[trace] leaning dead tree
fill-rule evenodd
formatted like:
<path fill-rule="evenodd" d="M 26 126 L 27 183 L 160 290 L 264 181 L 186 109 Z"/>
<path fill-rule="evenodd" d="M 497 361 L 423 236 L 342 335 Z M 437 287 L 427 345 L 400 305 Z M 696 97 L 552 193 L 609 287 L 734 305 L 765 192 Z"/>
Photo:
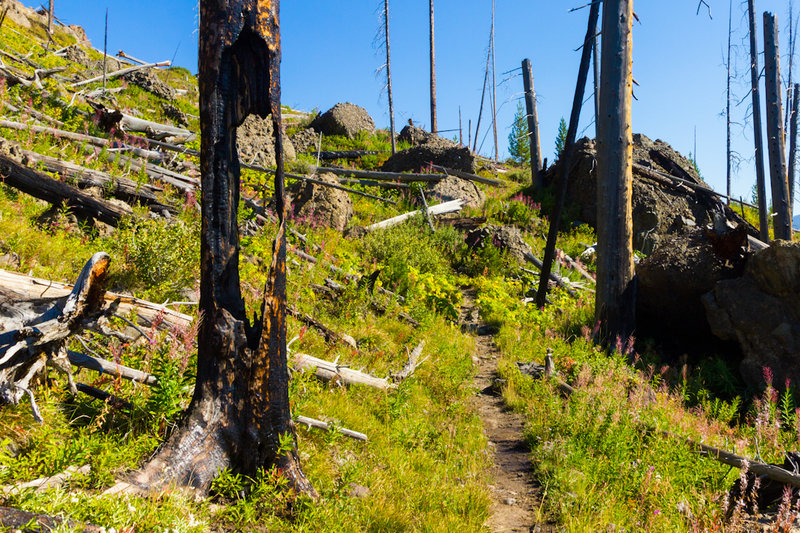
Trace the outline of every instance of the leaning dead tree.
<path fill-rule="evenodd" d="M 766 199 L 766 191 L 763 152 L 762 127 L 759 88 L 759 78 L 758 53 L 756 39 L 756 28 L 754 4 L 754 0 L 748 0 L 749 33 L 750 41 L 751 91 L 752 99 L 752 116 L 754 132 L 756 179 L 758 202 L 760 238 L 764 242 L 769 242 L 768 213 Z"/>
<path fill-rule="evenodd" d="M 534 189 L 540 191 L 543 187 L 541 150 L 540 146 L 538 116 L 536 104 L 531 60 L 526 58 L 522 61 L 523 79 L 527 116 L 528 131 L 530 150 L 531 182 Z"/>
<path fill-rule="evenodd" d="M 765 79 L 768 145 L 770 168 L 772 202 L 775 215 L 773 221 L 774 235 L 776 239 L 792 240 L 791 218 L 791 209 L 787 181 L 787 171 L 784 136 L 781 90 L 777 20 L 773 14 L 764 12 Z"/>
<path fill-rule="evenodd" d="M 582 49 L 582 54 L 567 134 L 561 156 L 563 160 L 562 171 L 557 181 L 555 202 L 551 218 L 545 250 L 541 277 L 536 297 L 536 305 L 540 308 L 545 306 L 547 292 L 552 264 L 555 257 L 555 250 L 561 216 L 566 197 L 566 192 L 579 122 L 588 74 L 592 49 L 591 42 L 596 31 L 600 5 L 596 2 L 591 5 L 588 24 Z"/>
<path fill-rule="evenodd" d="M 633 0 L 608 0 L 603 4 L 601 61 L 600 110 L 598 121 L 597 172 L 598 245 L 597 252 L 596 319 L 601 325 L 605 338 L 627 337 L 632 330 L 634 319 L 633 257 L 632 238 L 632 142 L 631 119 L 632 81 L 632 34 Z"/>
<path fill-rule="evenodd" d="M 289 404 L 286 341 L 286 269 L 285 204 L 279 74 L 280 56 L 279 1 L 244 0 L 231 2 L 200 0 L 199 75 L 201 127 L 202 206 L 200 309 L 203 318 L 199 327 L 197 378 L 192 402 L 177 430 L 144 468 L 130 479 L 134 487 L 146 490 L 167 485 L 190 486 L 205 491 L 223 468 L 252 477 L 262 467 L 276 466 L 295 491 L 316 494 L 300 468 Z M 236 130 L 250 113 L 272 118 L 277 164 L 274 188 L 275 206 L 279 224 L 260 317 L 250 324 L 241 292 L 238 267 L 239 241 L 237 214 L 240 180 Z"/>

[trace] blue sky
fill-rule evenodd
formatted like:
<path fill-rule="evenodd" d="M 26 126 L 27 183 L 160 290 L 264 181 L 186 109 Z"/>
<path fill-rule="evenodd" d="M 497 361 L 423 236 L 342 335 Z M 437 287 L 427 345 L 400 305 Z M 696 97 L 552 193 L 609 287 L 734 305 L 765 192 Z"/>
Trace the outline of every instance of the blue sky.
<path fill-rule="evenodd" d="M 695 127 L 698 163 L 706 180 L 717 190 L 725 191 L 725 53 L 728 19 L 728 2 L 709 0 L 712 19 L 704 7 L 696 14 L 697 0 L 661 1 L 638 1 L 634 8 L 641 22 L 634 26 L 634 77 L 638 83 L 632 117 L 634 131 L 668 142 L 684 154 L 694 151 Z M 367 109 L 381 128 L 389 125 L 383 73 L 384 51 L 375 43 L 382 17 L 383 0 L 285 0 L 280 7 L 283 45 L 282 81 L 283 103 L 302 110 L 325 110 L 341 100 L 356 103 Z M 580 54 L 577 50 L 585 34 L 588 9 L 567 12 L 589 0 L 497 0 L 496 49 L 498 124 L 501 157 L 507 156 L 507 140 L 517 101 L 522 95 L 522 82 L 518 68 L 523 57 L 532 59 L 544 156 L 551 160 L 559 118 L 569 116 Z M 63 22 L 83 25 L 94 46 L 102 49 L 104 9 L 109 8 L 109 52 L 121 50 L 145 60 L 175 59 L 175 63 L 197 72 L 197 0 L 112 2 L 108 0 L 55 0 L 56 14 Z M 437 93 L 439 130 L 457 129 L 460 106 L 465 139 L 469 119 L 474 128 L 481 96 L 490 24 L 491 0 L 436 0 Z M 426 128 L 430 120 L 428 88 L 428 0 L 390 0 L 390 30 L 396 123 L 401 127 L 410 119 Z M 744 119 L 749 115 L 746 2 L 735 0 L 733 8 L 734 45 L 739 49 L 735 61 L 738 77 L 734 84 L 735 99 L 745 101 L 732 111 L 734 148 L 744 160 L 733 177 L 733 195 L 749 198 L 754 180 L 752 128 Z M 763 42 L 762 11 L 778 14 L 782 52 L 786 54 L 789 0 L 756 0 L 759 48 Z M 588 100 L 578 133 L 594 136 L 592 104 Z M 491 132 L 485 139 L 481 153 L 489 155 L 493 152 Z M 489 123 L 485 114 L 480 137 L 484 137 Z M 800 63 L 794 78 L 800 80 Z"/>

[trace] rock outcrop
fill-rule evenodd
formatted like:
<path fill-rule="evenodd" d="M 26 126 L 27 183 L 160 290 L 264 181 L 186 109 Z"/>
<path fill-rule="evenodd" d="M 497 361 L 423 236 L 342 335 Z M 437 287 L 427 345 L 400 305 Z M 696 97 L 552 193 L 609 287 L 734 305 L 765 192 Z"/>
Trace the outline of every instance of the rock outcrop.
<path fill-rule="evenodd" d="M 265 119 L 255 115 L 249 115 L 237 130 L 238 147 L 240 160 L 247 163 L 273 168 L 276 164 L 272 120 L 270 115 Z M 284 157 L 286 161 L 294 160 L 296 156 L 294 148 L 290 140 L 284 135 L 283 140 Z"/>
<path fill-rule="evenodd" d="M 472 182 L 455 176 L 448 176 L 448 177 L 436 183 L 426 191 L 426 197 L 436 199 L 440 202 L 444 202 L 459 199 L 466 201 L 469 206 L 478 208 L 482 206 L 486 200 L 486 194 Z"/>

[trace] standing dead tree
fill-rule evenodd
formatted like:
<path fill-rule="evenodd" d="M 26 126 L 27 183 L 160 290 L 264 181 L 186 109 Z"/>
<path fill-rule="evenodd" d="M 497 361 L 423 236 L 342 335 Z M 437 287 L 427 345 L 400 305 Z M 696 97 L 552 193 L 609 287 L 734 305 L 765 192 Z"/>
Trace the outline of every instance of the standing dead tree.
<path fill-rule="evenodd" d="M 487 51 L 487 55 L 482 93 L 478 116 L 476 126 L 475 136 L 472 151 L 477 153 L 479 134 L 481 121 L 489 75 L 489 71 L 491 55 L 491 32 L 490 34 L 490 45 Z"/>
<path fill-rule="evenodd" d="M 797 144 L 798 114 L 800 111 L 800 98 L 797 97 L 800 95 L 800 84 L 795 84 L 793 92 L 795 96 L 792 101 L 792 111 L 790 115 L 790 142 L 788 174 L 788 178 L 790 205 L 794 206 L 795 191 L 796 185 L 795 181 L 796 166 Z"/>
<path fill-rule="evenodd" d="M 54 27 L 54 0 L 49 0 L 48 17 L 48 35 L 52 36 Z"/>
<path fill-rule="evenodd" d="M 388 0 L 384 0 L 384 27 L 386 58 L 386 69 L 387 89 L 390 123 L 390 131 L 392 154 L 396 154 L 395 126 L 393 100 L 391 73 L 390 48 L 389 29 L 389 4 Z"/>
<path fill-rule="evenodd" d="M 523 79 L 527 116 L 528 130 L 530 149 L 531 181 L 534 189 L 541 190 L 543 186 L 542 171 L 542 164 L 539 133 L 538 115 L 536 105 L 531 60 L 526 58 L 522 61 Z"/>
<path fill-rule="evenodd" d="M 496 5 L 495 0 L 493 0 L 492 5 L 491 30 L 490 47 L 492 62 L 492 90 L 491 94 L 492 120 L 495 152 L 494 161 L 497 162 L 499 158 L 497 127 L 497 116 L 496 93 L 497 86 L 496 79 L 495 43 L 495 19 Z"/>
<path fill-rule="evenodd" d="M 286 234 L 279 68 L 280 56 L 279 1 L 242 0 L 234 1 L 200 0 L 199 75 L 201 127 L 202 208 L 200 310 L 202 317 L 198 338 L 197 380 L 191 404 L 179 427 L 148 464 L 130 479 L 135 488 L 147 490 L 167 485 L 190 486 L 204 491 L 223 468 L 252 477 L 262 467 L 276 466 L 295 491 L 316 494 L 300 468 L 289 405 L 286 342 Z M 279 224 L 260 317 L 250 324 L 241 292 L 238 267 L 239 245 L 237 214 L 240 192 L 240 166 L 237 154 L 237 128 L 251 113 L 272 117 L 277 165 L 273 195 Z"/>
<path fill-rule="evenodd" d="M 732 10 L 733 0 L 729 1 L 729 17 L 728 32 L 727 51 L 726 68 L 727 70 L 726 107 L 726 181 L 727 205 L 730 205 L 731 199 L 731 107 L 731 53 L 732 47 L 731 43 L 732 27 Z"/>
<path fill-rule="evenodd" d="M 598 1 L 591 5 L 587 30 L 582 48 L 582 54 L 567 134 L 562 154 L 562 170 L 558 181 L 554 207 L 550 222 L 540 281 L 536 297 L 536 305 L 541 308 L 545 305 L 549 279 L 553 261 L 555 257 L 555 250 L 561 216 L 566 197 L 567 182 L 571 168 L 571 163 L 579 122 L 588 74 L 592 49 L 591 41 L 595 35 L 600 6 Z"/>
<path fill-rule="evenodd" d="M 773 222 L 774 236 L 777 239 L 791 240 L 792 233 L 791 226 L 791 208 L 789 200 L 782 108 L 777 19 L 772 13 L 764 12 L 765 79 L 766 95 L 767 127 L 772 199 L 773 208 L 776 212 Z"/>
<path fill-rule="evenodd" d="M 431 133 L 438 133 L 436 99 L 435 63 L 435 51 L 434 28 L 434 0 L 429 0 L 430 38 L 430 96 L 431 118 Z"/>
<path fill-rule="evenodd" d="M 597 278 L 595 315 L 607 340 L 630 335 L 634 322 L 634 300 L 632 229 L 632 146 L 631 115 L 632 83 L 632 34 L 633 0 L 606 0 L 603 7 L 602 26 L 600 109 L 598 124 L 597 171 L 597 201 L 598 217 Z"/>
<path fill-rule="evenodd" d="M 764 242 L 769 242 L 768 213 L 766 199 L 766 192 L 763 151 L 762 128 L 759 86 L 758 52 L 756 38 L 756 27 L 754 5 L 754 0 L 748 0 L 749 33 L 750 41 L 750 60 L 752 107 L 752 116 L 754 132 L 756 179 L 756 186 L 758 201 L 760 239 Z"/>

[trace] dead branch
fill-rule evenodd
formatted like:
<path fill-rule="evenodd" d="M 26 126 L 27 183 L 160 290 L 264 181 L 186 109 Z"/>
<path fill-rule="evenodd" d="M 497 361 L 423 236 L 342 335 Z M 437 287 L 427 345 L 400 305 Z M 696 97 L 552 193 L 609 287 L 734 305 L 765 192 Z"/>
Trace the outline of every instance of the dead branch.
<path fill-rule="evenodd" d="M 426 341 L 421 341 L 408 355 L 408 359 L 402 370 L 396 374 L 391 375 L 392 382 L 398 383 L 411 376 L 419 365 L 423 363 L 418 362 Z"/>
<path fill-rule="evenodd" d="M 354 349 L 358 348 L 355 340 L 352 336 L 335 332 L 321 323 L 313 317 L 300 311 L 293 307 L 287 306 L 287 313 L 302 322 L 320 331 L 328 342 L 338 341 L 346 344 Z"/>
<path fill-rule="evenodd" d="M 424 212 L 424 210 L 416 210 L 367 226 L 367 231 L 373 231 L 393 226 Z M 454 200 L 431 206 L 428 210 L 429 215 L 437 215 L 455 212 L 460 210 L 466 202 L 460 199 Z"/>
<path fill-rule="evenodd" d="M 550 280 L 554 281 L 557 285 L 565 289 L 571 296 L 576 297 L 578 295 L 574 288 L 574 285 L 568 280 L 552 272 L 549 275 Z M 535 256 L 529 252 L 525 252 L 524 256 L 527 261 L 537 267 L 541 271 L 543 267 L 543 263 Z"/>
<path fill-rule="evenodd" d="M 154 375 L 93 356 L 69 350 L 67 354 L 69 361 L 72 365 L 93 370 L 103 374 L 103 373 L 152 386 L 156 384 L 158 380 Z"/>
<path fill-rule="evenodd" d="M 136 65 L 112 72 L 105 75 L 105 79 L 108 80 L 135 71 L 157 67 L 171 66 L 171 61 L 163 61 L 156 63 L 151 63 L 140 65 Z M 72 84 L 71 87 L 79 87 L 91 83 L 103 80 L 104 76 L 100 75 L 95 77 Z"/>
<path fill-rule="evenodd" d="M 319 420 L 299 415 L 294 416 L 295 424 L 302 424 L 312 428 L 312 427 L 326 431 L 330 430 L 332 426 L 329 424 Z M 369 439 L 365 434 L 333 425 L 334 430 L 346 436 L 357 440 L 366 441 Z"/>
<path fill-rule="evenodd" d="M 478 175 L 450 168 L 437 165 L 432 165 L 432 169 L 442 172 L 446 175 L 452 175 L 466 180 L 489 185 L 496 187 L 502 187 L 503 183 L 500 181 L 483 177 Z"/>
<path fill-rule="evenodd" d="M 76 475 L 88 475 L 92 469 L 88 464 L 80 467 L 72 466 L 68 467 L 64 472 L 50 476 L 35 479 L 31 481 L 10 485 L 0 486 L 0 494 L 11 495 L 16 495 L 28 489 L 34 489 L 35 492 L 40 492 L 44 490 L 61 486 L 67 481 Z"/>
<path fill-rule="evenodd" d="M 383 378 L 379 378 L 353 370 L 343 365 L 339 365 L 337 361 L 332 362 L 317 358 L 313 356 L 301 353 L 296 353 L 293 358 L 295 366 L 298 370 L 313 370 L 317 378 L 326 382 L 332 382 L 343 385 L 353 385 L 358 384 L 372 387 L 383 390 L 392 389 L 395 385 Z"/>

